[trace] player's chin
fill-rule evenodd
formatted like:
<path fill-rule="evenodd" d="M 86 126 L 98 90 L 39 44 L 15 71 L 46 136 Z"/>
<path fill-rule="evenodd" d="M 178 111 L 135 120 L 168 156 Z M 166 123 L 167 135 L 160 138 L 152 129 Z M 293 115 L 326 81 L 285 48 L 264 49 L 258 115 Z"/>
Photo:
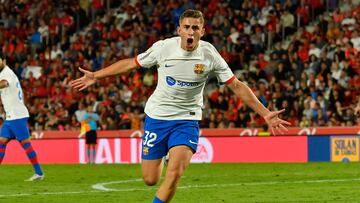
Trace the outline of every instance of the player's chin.
<path fill-rule="evenodd" d="M 194 48 L 194 46 L 192 45 L 187 45 L 186 48 L 187 51 L 192 51 Z"/>

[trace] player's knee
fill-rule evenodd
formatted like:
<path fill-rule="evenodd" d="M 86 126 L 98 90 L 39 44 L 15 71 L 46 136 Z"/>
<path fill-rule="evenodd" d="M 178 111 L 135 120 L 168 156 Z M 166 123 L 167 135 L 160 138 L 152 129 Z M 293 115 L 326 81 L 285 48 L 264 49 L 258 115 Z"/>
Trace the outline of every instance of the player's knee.
<path fill-rule="evenodd" d="M 9 140 L 9 139 L 2 137 L 0 137 L 0 143 L 7 144 Z"/>
<path fill-rule="evenodd" d="M 158 178 L 151 176 L 143 176 L 143 180 L 146 185 L 151 186 L 156 185 L 159 179 L 160 178 Z"/>
<path fill-rule="evenodd" d="M 25 139 L 20 141 L 19 140 L 20 144 L 21 144 L 24 145 L 22 144 L 30 143 L 30 140 L 29 139 Z"/>

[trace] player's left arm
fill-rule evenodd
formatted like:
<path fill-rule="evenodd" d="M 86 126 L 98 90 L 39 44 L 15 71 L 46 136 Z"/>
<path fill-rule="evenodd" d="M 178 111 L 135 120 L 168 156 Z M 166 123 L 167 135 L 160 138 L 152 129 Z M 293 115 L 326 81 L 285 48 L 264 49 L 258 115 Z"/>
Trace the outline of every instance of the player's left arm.
<path fill-rule="evenodd" d="M 279 118 L 278 115 L 285 111 L 285 109 L 284 109 L 277 111 L 271 111 L 264 107 L 254 94 L 250 88 L 242 82 L 235 78 L 233 81 L 226 85 L 243 101 L 261 116 L 263 117 L 273 132 L 273 134 L 275 134 L 273 130 L 274 129 L 276 129 L 283 133 L 283 131 L 287 131 L 287 128 L 284 126 L 290 125 L 292 124 L 288 122 Z"/>
<path fill-rule="evenodd" d="M 4 80 L 0 80 L 0 89 L 1 89 L 5 88 L 9 86 L 9 82 L 8 81 L 3 79 Z"/>

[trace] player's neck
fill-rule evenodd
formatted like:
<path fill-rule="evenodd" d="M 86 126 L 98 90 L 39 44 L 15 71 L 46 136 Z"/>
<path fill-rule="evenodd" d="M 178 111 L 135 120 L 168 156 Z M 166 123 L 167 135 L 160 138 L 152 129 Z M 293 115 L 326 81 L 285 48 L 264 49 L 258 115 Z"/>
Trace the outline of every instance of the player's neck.
<path fill-rule="evenodd" d="M 5 65 L 1 67 L 0 65 L 0 72 L 1 72 L 5 69 L 6 65 Z"/>

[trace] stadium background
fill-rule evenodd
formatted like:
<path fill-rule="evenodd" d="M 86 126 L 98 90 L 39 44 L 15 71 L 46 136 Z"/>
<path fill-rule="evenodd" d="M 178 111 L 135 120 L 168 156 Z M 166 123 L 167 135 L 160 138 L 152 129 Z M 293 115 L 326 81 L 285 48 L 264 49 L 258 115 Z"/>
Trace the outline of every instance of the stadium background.
<path fill-rule="evenodd" d="M 360 119 L 354 116 L 352 107 L 359 101 L 360 77 L 359 57 L 360 41 L 359 30 L 360 12 L 359 1 L 343 0 L 258 0 L 254 1 L 246 0 L 221 1 L 217 0 L 138 0 L 128 1 L 106 0 L 57 0 L 1 0 L 0 5 L 0 45 L 9 65 L 21 80 L 26 104 L 30 113 L 29 123 L 35 148 L 49 178 L 38 186 L 25 188 L 24 193 L 13 193 L 13 189 L 24 187 L 19 180 L 23 175 L 26 166 L 11 164 L 28 163 L 17 143 L 11 141 L 1 171 L 0 182 L 12 182 L 0 194 L 1 201 L 53 202 L 74 201 L 115 202 L 119 201 L 140 202 L 152 195 L 153 191 L 144 189 L 143 185 L 127 184 L 126 188 L 117 188 L 105 195 L 99 194 L 93 190 L 76 191 L 80 185 L 86 187 L 95 182 L 129 179 L 140 177 L 139 165 L 77 165 L 86 162 L 84 140 L 76 138 L 80 130 L 80 117 L 90 105 L 100 116 L 99 127 L 100 141 L 96 163 L 139 163 L 139 138 L 142 134 L 143 110 L 146 100 L 155 88 L 157 77 L 155 67 L 149 71 L 139 69 L 126 75 L 102 80 L 81 93 L 70 88 L 69 81 L 82 75 L 76 67 L 83 67 L 89 70 L 98 70 L 120 59 L 134 56 L 144 51 L 158 40 L 174 36 L 179 16 L 187 8 L 199 9 L 204 13 L 206 20 L 206 34 L 203 39 L 213 44 L 239 79 L 249 85 L 261 102 L 271 110 L 286 108 L 282 118 L 290 121 L 294 127 L 284 136 L 257 136 L 265 122 L 238 99 L 225 87 L 219 85 L 215 79 L 210 79 L 205 90 L 200 151 L 195 155 L 193 162 L 227 163 L 232 162 L 297 162 L 301 164 L 282 164 L 192 165 L 187 175 L 200 174 L 184 180 L 185 188 L 209 188 L 205 196 L 197 196 L 195 191 L 193 200 L 188 200 L 188 192 L 179 192 L 173 202 L 220 202 L 225 201 L 234 202 L 254 202 L 269 201 L 276 202 L 325 201 L 352 202 L 360 199 L 359 194 L 348 192 L 360 188 L 358 182 L 358 162 L 347 165 L 306 163 L 316 161 L 359 162 L 360 152 Z M 214 172 L 204 177 L 203 170 Z M 0 106 L 1 118 L 6 118 Z M 264 170 L 267 182 L 257 182 L 264 179 Z M 347 182 L 337 184 L 337 189 L 332 182 Z M 87 193 L 88 199 L 78 194 Z M 51 165 L 55 163 L 76 165 Z M 195 185 L 199 181 L 207 185 Z M 211 191 L 209 185 L 218 188 Z M 296 189 L 300 184 L 301 190 Z"/>
<path fill-rule="evenodd" d="M 126 75 L 101 80 L 94 86 L 83 92 L 77 92 L 69 87 L 69 81 L 80 76 L 77 66 L 93 70 L 97 70 L 123 58 L 134 56 L 144 51 L 156 41 L 167 37 L 174 36 L 179 16 L 184 9 L 195 8 L 202 10 L 206 18 L 206 33 L 204 40 L 211 42 L 225 59 L 238 77 L 249 85 L 263 104 L 272 110 L 286 108 L 283 117 L 299 127 L 332 126 L 355 126 L 359 123 L 350 106 L 355 104 L 358 99 L 360 82 L 358 52 L 360 47 L 359 24 L 360 13 L 357 1 L 305 1 L 288 0 L 278 1 L 265 0 L 251 1 L 242 0 L 234 1 L 185 1 L 117 1 L 113 0 L 51 1 L 30 0 L 26 1 L 4 1 L 0 4 L 0 40 L 3 52 L 7 54 L 7 62 L 21 80 L 25 96 L 25 100 L 31 114 L 29 124 L 33 131 L 65 130 L 78 131 L 81 112 L 90 106 L 101 116 L 100 130 L 133 129 L 142 129 L 144 104 L 156 85 L 156 72 L 155 68 L 147 72 L 142 68 Z M 200 127 L 210 128 L 261 127 L 265 122 L 223 86 L 218 85 L 216 80 L 211 78 L 205 92 L 203 120 Z"/>

